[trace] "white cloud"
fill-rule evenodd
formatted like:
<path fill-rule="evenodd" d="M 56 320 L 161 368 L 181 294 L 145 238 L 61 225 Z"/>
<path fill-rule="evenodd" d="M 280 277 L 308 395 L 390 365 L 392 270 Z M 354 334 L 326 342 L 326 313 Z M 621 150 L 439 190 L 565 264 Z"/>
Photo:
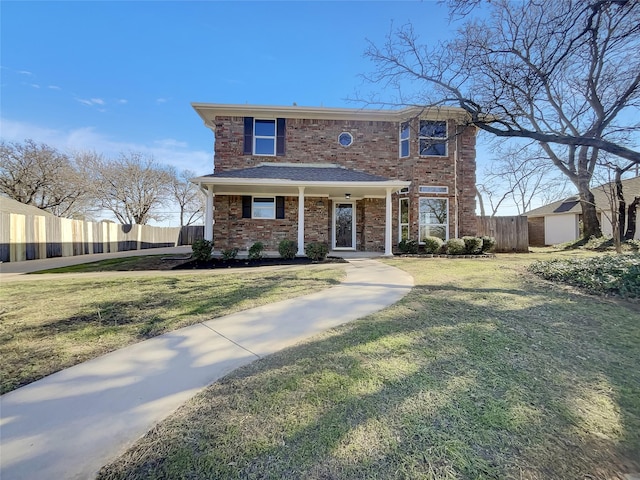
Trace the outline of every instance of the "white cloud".
<path fill-rule="evenodd" d="M 123 104 L 127 104 L 128 102 L 128 100 L 124 99 L 120 99 L 116 101 L 118 102 L 116 103 L 123 105 Z"/>
<path fill-rule="evenodd" d="M 27 76 L 33 76 L 33 73 L 29 71 L 23 70 L 16 72 L 19 74 Z"/>
<path fill-rule="evenodd" d="M 62 88 L 58 86 L 54 85 L 50 85 L 46 88 L 53 90 L 57 90 L 58 91 L 62 90 Z"/>
<path fill-rule="evenodd" d="M 158 98 L 157 100 L 156 98 L 156 103 L 161 104 L 165 103 L 169 101 L 169 99 L 165 98 Z"/>
<path fill-rule="evenodd" d="M 36 84 L 31 84 L 30 86 L 34 88 L 39 89 L 41 88 L 40 85 Z"/>
<path fill-rule="evenodd" d="M 200 175 L 211 173 L 213 168 L 213 151 L 198 150 L 190 149 L 187 142 L 174 139 L 157 139 L 148 144 L 118 140 L 99 132 L 93 127 L 85 127 L 66 130 L 58 130 L 0 117 L 0 130 L 4 141 L 21 142 L 28 138 L 40 143 L 44 143 L 63 151 L 69 152 L 78 151 L 92 151 L 108 157 L 116 157 L 122 153 L 139 152 L 153 157 L 157 162 L 175 167 L 178 171 L 189 169 Z"/>
<path fill-rule="evenodd" d="M 76 98 L 76 101 L 88 106 L 93 106 L 97 105 L 104 106 L 106 103 L 103 99 L 99 98 L 84 99 L 80 98 Z"/>
<path fill-rule="evenodd" d="M 185 148 L 188 146 L 186 142 L 182 142 L 174 139 L 162 139 L 154 141 L 154 144 L 158 146 L 158 148 Z"/>

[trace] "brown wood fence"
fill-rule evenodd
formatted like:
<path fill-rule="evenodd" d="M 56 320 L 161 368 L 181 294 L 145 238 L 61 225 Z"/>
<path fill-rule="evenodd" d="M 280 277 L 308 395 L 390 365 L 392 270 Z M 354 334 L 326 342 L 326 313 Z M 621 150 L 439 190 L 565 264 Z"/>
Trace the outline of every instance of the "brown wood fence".
<path fill-rule="evenodd" d="M 477 230 L 479 236 L 485 235 L 494 237 L 496 240 L 495 252 L 512 252 L 527 253 L 529 245 L 527 216 L 483 217 L 477 216 Z"/>
<path fill-rule="evenodd" d="M 191 245 L 197 240 L 204 239 L 204 226 L 183 226 L 181 229 L 179 238 L 178 245 Z"/>
<path fill-rule="evenodd" d="M 165 247 L 172 247 L 178 244 L 181 227 L 155 227 L 144 225 L 123 225 L 105 222 L 90 222 L 54 217 L 8 213 L 0 213 L 0 261 L 6 262 L 88 254 Z"/>

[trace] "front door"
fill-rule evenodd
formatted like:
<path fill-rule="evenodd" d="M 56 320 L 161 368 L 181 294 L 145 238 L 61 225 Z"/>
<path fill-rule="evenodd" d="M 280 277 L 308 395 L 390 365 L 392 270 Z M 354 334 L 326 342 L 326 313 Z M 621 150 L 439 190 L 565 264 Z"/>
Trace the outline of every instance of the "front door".
<path fill-rule="evenodd" d="M 351 202 L 334 202 L 333 220 L 333 249 L 340 250 L 355 249 L 355 213 L 354 204 Z"/>

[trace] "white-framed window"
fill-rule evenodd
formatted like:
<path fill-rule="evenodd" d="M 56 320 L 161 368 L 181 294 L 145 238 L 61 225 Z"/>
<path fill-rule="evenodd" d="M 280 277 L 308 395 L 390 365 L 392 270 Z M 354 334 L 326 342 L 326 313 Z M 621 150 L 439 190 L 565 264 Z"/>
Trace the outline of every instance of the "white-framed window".
<path fill-rule="evenodd" d="M 410 122 L 405 122 L 401 123 L 399 131 L 399 158 L 406 158 L 410 156 Z"/>
<path fill-rule="evenodd" d="M 444 198 L 421 197 L 419 200 L 419 242 L 423 242 L 423 239 L 429 236 L 439 237 L 444 241 L 448 240 L 448 199 Z"/>
<path fill-rule="evenodd" d="M 407 240 L 409 239 L 409 220 L 410 216 L 409 207 L 409 198 L 399 198 L 399 230 L 398 241 Z"/>
<path fill-rule="evenodd" d="M 275 197 L 252 197 L 252 218 L 261 219 L 276 219 L 276 202 Z"/>
<path fill-rule="evenodd" d="M 402 187 L 398 192 L 398 194 L 408 194 L 409 192 L 409 187 Z"/>
<path fill-rule="evenodd" d="M 446 186 L 419 186 L 419 193 L 436 194 L 448 194 L 448 187 Z"/>
<path fill-rule="evenodd" d="M 255 155 L 259 155 L 276 156 L 276 121 L 272 120 L 254 119 L 254 133 L 253 138 L 254 140 L 253 151 Z"/>
<path fill-rule="evenodd" d="M 420 120 L 419 140 L 420 156 L 447 156 L 447 125 L 446 121 Z"/>

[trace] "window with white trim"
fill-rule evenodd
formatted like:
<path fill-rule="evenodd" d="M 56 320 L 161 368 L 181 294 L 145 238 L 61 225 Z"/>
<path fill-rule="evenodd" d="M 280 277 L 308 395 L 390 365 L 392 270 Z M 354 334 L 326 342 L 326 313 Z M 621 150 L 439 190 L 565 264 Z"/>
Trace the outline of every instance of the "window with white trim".
<path fill-rule="evenodd" d="M 249 155 L 272 156 L 285 156 L 286 118 L 266 119 L 256 119 L 252 117 L 244 117 L 244 136 L 243 155 Z"/>
<path fill-rule="evenodd" d="M 410 156 L 410 122 L 405 122 L 400 125 L 399 137 L 400 141 L 399 146 L 399 154 L 400 158 L 405 158 Z"/>
<path fill-rule="evenodd" d="M 276 139 L 276 120 L 268 120 L 254 119 L 254 146 L 253 151 L 255 155 L 268 155 L 273 156 L 275 155 Z"/>
<path fill-rule="evenodd" d="M 419 193 L 441 194 L 448 194 L 448 187 L 446 186 L 419 186 Z"/>
<path fill-rule="evenodd" d="M 432 236 L 440 238 L 445 242 L 448 238 L 448 199 L 440 198 L 421 197 L 419 200 L 419 242 L 423 242 L 427 236 Z"/>
<path fill-rule="evenodd" d="M 442 121 L 420 120 L 419 141 L 420 156 L 447 156 L 447 125 L 446 121 Z"/>
<path fill-rule="evenodd" d="M 409 239 L 409 198 L 399 198 L 399 233 L 398 240 L 400 241 Z"/>
<path fill-rule="evenodd" d="M 253 197 L 252 202 L 252 218 L 261 219 L 275 219 L 275 197 Z"/>

